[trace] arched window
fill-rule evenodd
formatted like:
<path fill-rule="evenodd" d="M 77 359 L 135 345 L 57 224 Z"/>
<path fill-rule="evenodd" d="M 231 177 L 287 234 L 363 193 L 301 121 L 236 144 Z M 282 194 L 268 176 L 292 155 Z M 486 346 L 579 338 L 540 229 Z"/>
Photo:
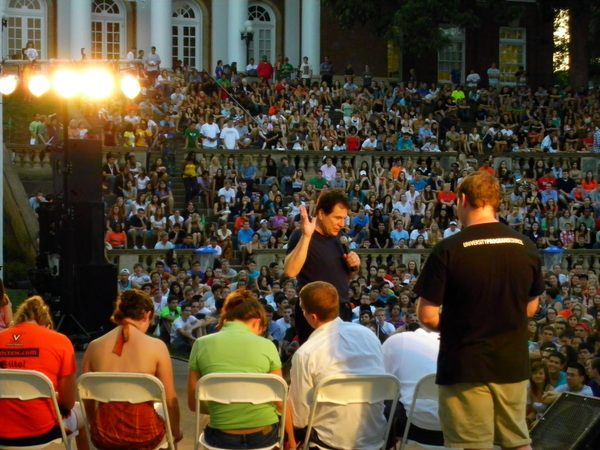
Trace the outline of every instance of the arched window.
<path fill-rule="evenodd" d="M 269 6 L 263 3 L 254 3 L 249 6 L 248 11 L 248 20 L 253 21 L 254 34 L 254 38 L 250 46 L 249 58 L 254 58 L 257 62 L 261 60 L 262 56 L 266 55 L 273 64 L 275 63 L 275 25 L 276 27 L 275 15 Z"/>
<path fill-rule="evenodd" d="M 125 48 L 126 31 L 125 28 L 125 8 L 118 0 L 94 0 L 91 6 L 92 10 L 92 24 L 91 28 L 92 32 L 91 40 L 92 46 L 91 59 L 122 59 L 122 52 Z"/>
<path fill-rule="evenodd" d="M 172 24 L 172 40 L 173 46 L 172 51 L 173 61 L 181 60 L 184 66 L 200 69 L 200 65 L 202 61 L 201 26 L 202 22 L 202 12 L 197 6 L 191 3 L 183 1 L 177 1 L 173 3 Z"/>
<path fill-rule="evenodd" d="M 27 42 L 32 41 L 39 54 L 40 58 L 47 58 L 46 45 L 46 16 L 47 6 L 45 0 L 10 0 L 7 5 L 6 15 L 8 16 L 6 39 L 3 50 L 3 54 L 8 56 L 8 58 L 22 58 L 22 51 L 26 46 Z"/>

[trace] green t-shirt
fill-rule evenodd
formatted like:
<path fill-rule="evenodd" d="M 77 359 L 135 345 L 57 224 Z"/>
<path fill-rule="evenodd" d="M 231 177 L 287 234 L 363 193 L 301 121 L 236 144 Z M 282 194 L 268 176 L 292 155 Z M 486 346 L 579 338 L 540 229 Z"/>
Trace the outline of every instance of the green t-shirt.
<path fill-rule="evenodd" d="M 287 63 L 289 64 L 283 64 L 281 67 L 281 77 L 283 78 L 290 79 L 293 72 L 294 72 L 294 68 L 291 64 Z"/>
<path fill-rule="evenodd" d="M 281 362 L 276 348 L 273 343 L 263 337 L 257 336 L 242 322 L 227 322 L 218 333 L 205 336 L 195 342 L 192 349 L 189 361 L 189 369 L 198 372 L 203 376 L 214 373 L 269 373 L 281 368 Z M 277 423 L 280 419 L 274 404 L 257 405 L 245 404 L 235 404 L 225 405 L 209 402 L 208 406 L 211 427 L 219 430 L 259 428 Z"/>
<path fill-rule="evenodd" d="M 196 148 L 197 138 L 198 140 L 199 135 L 199 131 L 196 129 L 192 129 L 187 128 L 184 133 L 187 140 L 187 148 L 190 149 Z"/>
<path fill-rule="evenodd" d="M 167 305 L 166 307 L 162 308 L 160 314 L 160 318 L 164 318 L 168 316 L 172 316 L 175 320 L 176 319 L 181 316 L 181 307 L 178 306 L 176 311 L 171 311 Z"/>
<path fill-rule="evenodd" d="M 327 180 L 324 178 L 318 179 L 316 176 L 309 181 L 309 184 L 313 186 L 317 189 L 323 189 L 327 184 Z"/>

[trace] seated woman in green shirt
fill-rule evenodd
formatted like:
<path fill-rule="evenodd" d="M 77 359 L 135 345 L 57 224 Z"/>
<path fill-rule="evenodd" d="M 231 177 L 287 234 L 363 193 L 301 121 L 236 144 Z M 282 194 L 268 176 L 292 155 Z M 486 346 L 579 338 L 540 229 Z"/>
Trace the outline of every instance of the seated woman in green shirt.
<path fill-rule="evenodd" d="M 189 362 L 188 389 L 188 406 L 194 412 L 196 407 L 195 396 L 196 385 L 201 376 L 213 373 L 268 373 L 282 376 L 281 362 L 276 349 L 272 342 L 262 336 L 266 325 L 266 317 L 264 309 L 252 292 L 247 290 L 238 290 L 228 295 L 221 312 L 218 333 L 205 336 L 195 342 L 192 349 Z M 282 405 L 268 404 L 261 405 L 241 404 L 224 405 L 210 402 L 208 408 L 211 422 L 205 429 L 205 437 L 208 444 L 224 448 L 260 448 L 275 444 L 278 438 L 279 428 L 279 412 Z M 286 414 L 286 430 L 291 448 L 296 448 L 291 417 Z"/>

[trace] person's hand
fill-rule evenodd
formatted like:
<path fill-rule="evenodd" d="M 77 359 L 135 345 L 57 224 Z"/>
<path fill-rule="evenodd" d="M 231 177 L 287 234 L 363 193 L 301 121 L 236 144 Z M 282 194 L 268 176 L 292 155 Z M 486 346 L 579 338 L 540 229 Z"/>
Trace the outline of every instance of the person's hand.
<path fill-rule="evenodd" d="M 305 237 L 311 237 L 314 232 L 316 224 L 316 218 L 309 218 L 306 207 L 300 205 L 301 224 L 301 228 L 302 232 Z"/>
<path fill-rule="evenodd" d="M 361 263 L 360 261 L 360 257 L 355 252 L 351 252 L 345 255 L 346 262 L 349 268 L 353 269 L 357 269 L 359 268 Z"/>

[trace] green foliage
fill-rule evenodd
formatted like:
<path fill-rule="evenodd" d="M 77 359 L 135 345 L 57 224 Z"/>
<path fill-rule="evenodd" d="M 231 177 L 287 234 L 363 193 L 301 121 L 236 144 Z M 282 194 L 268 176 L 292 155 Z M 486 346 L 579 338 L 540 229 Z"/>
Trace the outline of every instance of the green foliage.
<path fill-rule="evenodd" d="M 22 303 L 28 298 L 29 292 L 26 290 L 19 290 L 7 289 L 7 294 L 11 301 L 12 305 L 13 312 L 15 312 Z"/>
<path fill-rule="evenodd" d="M 474 0 L 324 0 L 325 4 L 331 8 L 343 28 L 350 29 L 356 25 L 368 25 L 373 32 L 396 42 L 405 49 L 410 49 L 411 53 L 422 55 L 439 50 L 449 43 L 449 39 L 440 28 L 441 24 L 453 25 L 469 29 L 478 28 L 482 26 L 476 10 L 478 1 Z M 489 1 L 484 7 L 502 21 L 514 19 L 523 13 L 524 9 L 522 5 L 504 1 Z"/>
<path fill-rule="evenodd" d="M 32 260 L 25 255 L 16 241 L 10 230 L 6 225 L 7 220 L 5 218 L 4 237 L 4 256 L 3 279 L 6 285 L 10 285 L 17 282 L 27 280 L 29 279 L 29 270 L 35 267 L 35 261 Z"/>
<path fill-rule="evenodd" d="M 555 85 L 566 86 L 570 85 L 569 80 L 569 71 L 567 70 L 558 70 L 560 71 L 556 71 L 553 73 L 554 83 Z"/>

